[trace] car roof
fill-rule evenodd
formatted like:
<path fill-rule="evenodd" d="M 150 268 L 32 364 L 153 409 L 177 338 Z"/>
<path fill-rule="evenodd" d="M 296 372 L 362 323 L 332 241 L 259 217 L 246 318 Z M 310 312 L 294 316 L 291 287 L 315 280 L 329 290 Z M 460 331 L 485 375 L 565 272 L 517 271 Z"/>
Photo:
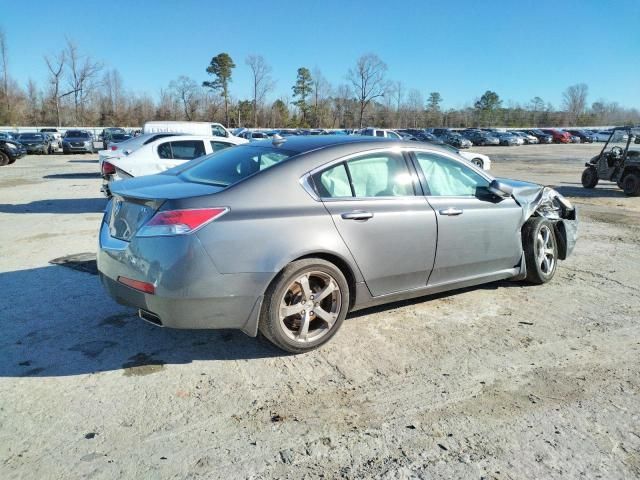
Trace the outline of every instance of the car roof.
<path fill-rule="evenodd" d="M 360 136 L 347 136 L 327 135 L 325 136 L 306 136 L 286 137 L 285 141 L 281 143 L 275 143 L 271 140 L 258 141 L 248 144 L 240 145 L 248 147 L 269 147 L 273 146 L 297 154 L 309 153 L 315 151 L 336 148 L 340 148 L 344 154 L 363 152 L 370 149 L 380 148 L 385 146 L 394 147 L 394 146 L 408 148 L 426 148 L 439 151 L 451 155 L 451 151 L 447 148 L 431 142 L 410 141 L 399 139 L 382 137 Z M 349 153 L 344 151 L 349 149 Z"/>

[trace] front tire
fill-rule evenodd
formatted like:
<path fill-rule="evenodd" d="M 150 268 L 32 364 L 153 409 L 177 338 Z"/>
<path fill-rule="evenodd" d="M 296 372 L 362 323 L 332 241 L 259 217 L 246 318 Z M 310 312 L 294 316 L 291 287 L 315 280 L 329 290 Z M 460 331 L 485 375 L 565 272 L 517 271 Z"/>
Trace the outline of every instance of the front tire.
<path fill-rule="evenodd" d="M 472 163 L 481 169 L 485 168 L 484 167 L 484 164 L 481 158 L 475 158 L 471 160 Z"/>
<path fill-rule="evenodd" d="M 535 284 L 542 284 L 551 280 L 555 274 L 558 260 L 558 248 L 553 224 L 542 217 L 531 217 L 523 226 L 522 231 L 523 245 L 527 272 L 526 281 Z"/>
<path fill-rule="evenodd" d="M 591 167 L 587 167 L 583 172 L 581 177 L 581 181 L 584 188 L 591 189 L 597 185 L 599 180 L 597 172 L 595 168 Z"/>
<path fill-rule="evenodd" d="M 622 186 L 624 193 L 628 196 L 640 196 L 640 176 L 635 173 L 628 173 L 622 180 Z"/>
<path fill-rule="evenodd" d="M 314 349 L 329 341 L 340 327 L 347 314 L 350 300 L 348 283 L 342 272 L 333 264 L 322 259 L 310 258 L 291 262 L 276 278 L 266 291 L 259 322 L 259 330 L 271 343 L 290 353 L 303 353 Z"/>
<path fill-rule="evenodd" d="M 0 151 L 0 166 L 4 166 L 9 164 L 10 162 L 11 164 L 9 157 L 4 152 Z"/>

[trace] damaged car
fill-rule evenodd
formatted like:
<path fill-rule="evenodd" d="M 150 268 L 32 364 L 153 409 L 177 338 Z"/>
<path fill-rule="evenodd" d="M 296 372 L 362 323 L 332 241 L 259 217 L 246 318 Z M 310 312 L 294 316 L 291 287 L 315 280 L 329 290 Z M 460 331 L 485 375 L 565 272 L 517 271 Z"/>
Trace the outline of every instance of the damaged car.
<path fill-rule="evenodd" d="M 628 196 L 640 196 L 640 150 L 635 146 L 640 135 L 640 127 L 628 127 L 617 127 L 611 130 L 610 135 L 600 154 L 590 159 L 585 165 L 585 169 L 582 174 L 581 181 L 584 188 L 591 189 L 595 188 L 600 180 L 615 182 L 624 192 Z"/>
<path fill-rule="evenodd" d="M 253 337 L 259 333 L 286 352 L 301 353 L 325 344 L 338 331 L 348 312 L 382 304 L 507 279 L 542 284 L 552 280 L 560 262 L 573 252 L 577 235 L 576 211 L 570 202 L 553 189 L 531 183 L 495 178 L 450 150 L 430 144 L 360 136 L 316 136 L 275 138 L 271 141 L 257 142 L 225 149 L 158 174 L 115 182 L 99 233 L 98 269 L 104 286 L 116 301 L 138 309 L 140 317 L 158 326 L 177 328 L 236 328 Z"/>

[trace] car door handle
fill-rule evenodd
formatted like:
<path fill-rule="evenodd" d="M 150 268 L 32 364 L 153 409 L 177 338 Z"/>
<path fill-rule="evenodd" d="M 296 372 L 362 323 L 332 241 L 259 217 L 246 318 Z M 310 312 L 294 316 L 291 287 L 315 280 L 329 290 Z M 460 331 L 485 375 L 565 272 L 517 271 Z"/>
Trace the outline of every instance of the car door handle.
<path fill-rule="evenodd" d="M 463 210 L 458 208 L 450 207 L 451 208 L 440 210 L 439 211 L 440 215 L 455 216 L 461 215 L 463 212 Z"/>
<path fill-rule="evenodd" d="M 354 210 L 356 211 L 346 212 L 341 214 L 341 217 L 346 220 L 367 220 L 373 217 L 374 215 L 373 213 L 359 210 Z"/>

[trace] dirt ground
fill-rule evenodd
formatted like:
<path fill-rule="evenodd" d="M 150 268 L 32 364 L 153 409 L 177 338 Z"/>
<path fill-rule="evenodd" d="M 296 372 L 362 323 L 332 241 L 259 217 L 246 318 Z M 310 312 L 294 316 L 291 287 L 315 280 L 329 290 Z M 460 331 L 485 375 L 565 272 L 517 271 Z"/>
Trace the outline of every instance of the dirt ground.
<path fill-rule="evenodd" d="M 553 282 L 539 287 L 503 282 L 351 314 L 331 343 L 309 355 L 286 356 L 262 340 L 227 331 L 172 331 L 151 326 L 105 296 L 89 261 L 82 272 L 48 262 L 63 256 L 95 252 L 98 227 L 105 201 L 100 195 L 96 155 L 26 157 L 0 171 L 0 328 L 0 478 L 323 478 L 627 479 L 640 477 L 640 198 L 627 198 L 611 183 L 586 192 L 579 183 L 583 163 L 600 147 L 585 145 L 476 148 L 492 157 L 494 174 L 554 185 L 580 207 L 580 237 L 574 255 L 560 265 Z"/>

